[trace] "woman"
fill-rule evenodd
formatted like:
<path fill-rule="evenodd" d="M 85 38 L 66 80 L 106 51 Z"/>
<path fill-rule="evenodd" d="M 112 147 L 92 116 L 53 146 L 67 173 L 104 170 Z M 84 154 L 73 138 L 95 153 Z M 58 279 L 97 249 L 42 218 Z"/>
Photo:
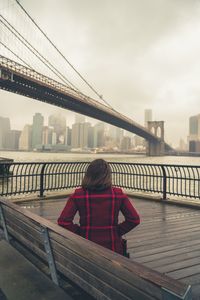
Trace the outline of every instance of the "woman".
<path fill-rule="evenodd" d="M 90 163 L 83 179 L 81 188 L 76 189 L 73 195 L 71 195 L 58 220 L 59 225 L 79 235 L 100 245 L 110 249 L 118 253 L 123 255 L 123 248 L 122 235 L 128 232 L 140 223 L 139 215 L 127 197 L 120 188 L 112 187 L 111 169 L 108 163 L 102 159 L 97 159 Z M 80 225 L 73 223 L 74 216 L 78 210 L 80 217 Z M 118 217 L 120 210 L 126 219 L 123 222 L 118 224 Z"/>

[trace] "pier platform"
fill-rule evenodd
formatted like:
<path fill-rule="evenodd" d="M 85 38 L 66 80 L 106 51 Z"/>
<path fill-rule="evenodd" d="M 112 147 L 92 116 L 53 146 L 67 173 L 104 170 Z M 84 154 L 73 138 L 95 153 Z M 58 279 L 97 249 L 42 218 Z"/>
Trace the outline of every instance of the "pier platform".
<path fill-rule="evenodd" d="M 126 235 L 128 242 L 128 248 L 130 255 L 130 259 L 143 264 L 168 276 L 186 283 L 192 285 L 193 300 L 200 300 L 200 236 L 199 232 L 200 224 L 200 209 L 177 205 L 172 205 L 159 201 L 151 201 L 143 199 L 134 199 L 130 198 L 136 208 L 140 214 L 141 218 L 141 224 L 136 228 Z M 54 199 L 49 199 L 26 201 L 17 204 L 55 223 L 67 200 L 67 195 L 66 198 Z"/>

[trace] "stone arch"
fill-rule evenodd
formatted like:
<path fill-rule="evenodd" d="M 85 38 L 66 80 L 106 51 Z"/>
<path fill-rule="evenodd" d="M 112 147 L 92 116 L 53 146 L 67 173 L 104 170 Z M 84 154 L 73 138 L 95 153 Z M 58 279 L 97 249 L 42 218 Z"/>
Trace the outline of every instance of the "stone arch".
<path fill-rule="evenodd" d="M 148 124 L 148 130 L 153 133 L 156 137 L 159 137 L 163 142 L 164 140 L 164 121 L 149 121 Z"/>

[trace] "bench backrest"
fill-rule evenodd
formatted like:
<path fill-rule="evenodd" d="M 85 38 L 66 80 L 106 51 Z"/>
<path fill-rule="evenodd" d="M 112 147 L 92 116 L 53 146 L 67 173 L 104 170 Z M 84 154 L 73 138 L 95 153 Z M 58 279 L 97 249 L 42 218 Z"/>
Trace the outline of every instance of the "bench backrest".
<path fill-rule="evenodd" d="M 7 240 L 11 238 L 15 239 L 48 263 L 50 268 L 52 279 L 58 285 L 57 272 L 61 273 L 71 280 L 96 299 L 113 299 L 118 300 L 138 299 L 143 300 L 152 299 L 192 299 L 190 286 L 189 286 L 150 269 L 138 263 L 132 261 L 122 256 L 85 239 L 74 234 L 43 218 L 4 199 L 0 199 L 0 216 L 1 220 L 0 225 L 3 229 Z"/>

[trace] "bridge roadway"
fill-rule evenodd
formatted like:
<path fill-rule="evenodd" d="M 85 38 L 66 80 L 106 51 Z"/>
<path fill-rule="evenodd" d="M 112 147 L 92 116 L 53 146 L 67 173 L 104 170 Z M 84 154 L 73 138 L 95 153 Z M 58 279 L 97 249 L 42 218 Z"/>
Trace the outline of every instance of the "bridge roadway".
<path fill-rule="evenodd" d="M 141 216 L 141 223 L 137 228 L 126 235 L 128 242 L 128 246 L 131 257 L 130 259 L 134 260 L 162 273 L 164 273 L 171 277 L 192 285 L 193 295 L 194 300 L 200 300 L 200 236 L 199 232 L 200 224 L 200 209 L 168 204 L 158 201 L 149 201 L 142 199 L 131 199 Z M 67 200 L 63 199 L 53 199 L 37 200 L 22 202 L 20 205 L 41 216 L 55 223 L 59 215 Z"/>
<path fill-rule="evenodd" d="M 0 88 L 7 91 L 15 93 L 64 108 L 105 122 L 134 133 L 142 137 L 152 143 L 157 144 L 161 143 L 161 139 L 157 137 L 142 126 L 109 107 L 104 105 L 93 99 L 71 88 L 56 81 L 37 72 L 0 55 Z M 173 150 L 169 145 L 165 143 L 165 150 L 168 151 Z"/>

